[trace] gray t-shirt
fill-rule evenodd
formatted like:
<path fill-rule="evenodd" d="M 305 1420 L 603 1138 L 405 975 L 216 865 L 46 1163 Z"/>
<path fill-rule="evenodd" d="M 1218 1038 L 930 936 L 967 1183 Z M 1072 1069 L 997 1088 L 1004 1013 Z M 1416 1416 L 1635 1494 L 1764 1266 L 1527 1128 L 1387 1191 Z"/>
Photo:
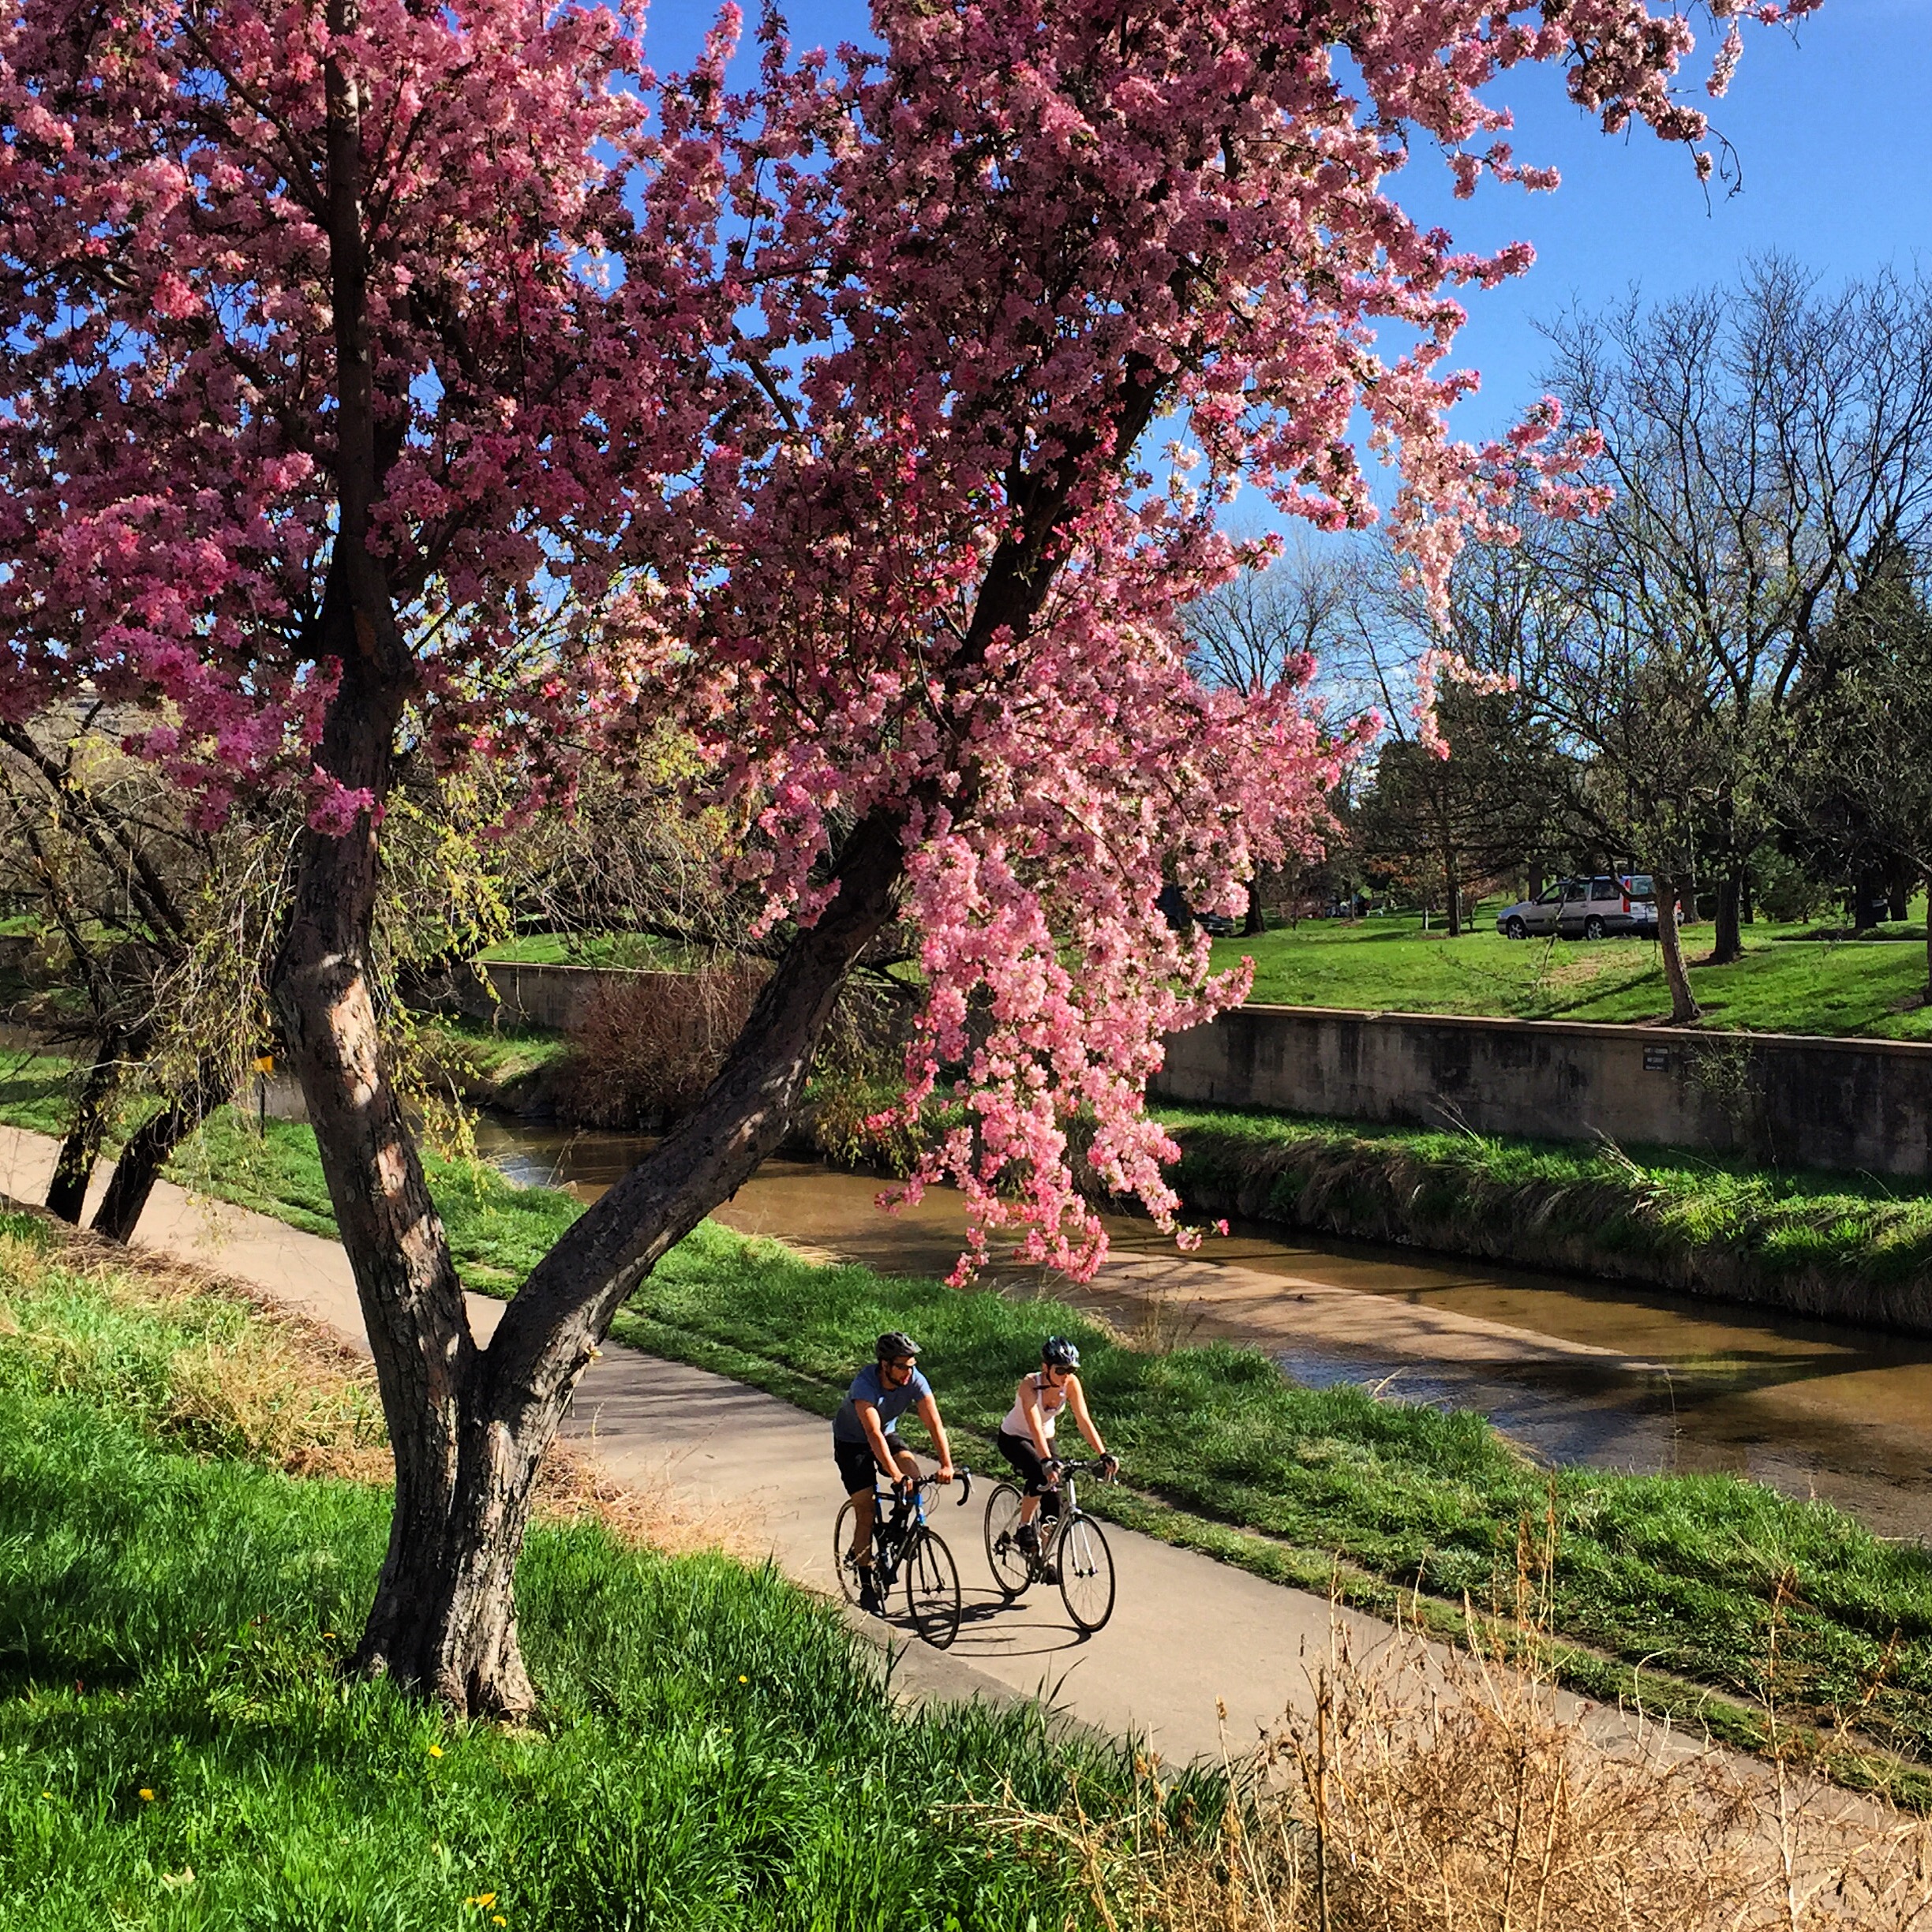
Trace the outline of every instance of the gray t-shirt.
<path fill-rule="evenodd" d="M 856 1405 L 860 1401 L 870 1402 L 878 1410 L 883 1431 L 889 1436 L 895 1435 L 898 1417 L 931 1394 L 930 1383 L 915 1368 L 903 1387 L 886 1387 L 876 1363 L 863 1368 L 851 1383 L 847 1398 L 837 1413 L 833 1425 L 834 1440 L 858 1446 L 867 1440 Z"/>

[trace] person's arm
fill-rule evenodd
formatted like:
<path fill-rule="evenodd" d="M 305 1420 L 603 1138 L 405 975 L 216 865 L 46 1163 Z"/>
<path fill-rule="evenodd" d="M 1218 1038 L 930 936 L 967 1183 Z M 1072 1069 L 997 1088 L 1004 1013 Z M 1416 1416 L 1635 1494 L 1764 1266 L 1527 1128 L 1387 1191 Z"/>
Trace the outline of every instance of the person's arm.
<path fill-rule="evenodd" d="M 1105 1456 L 1107 1452 L 1088 1409 L 1081 1383 L 1077 1375 L 1069 1375 L 1066 1384 L 1068 1402 L 1078 1428 L 1097 1456 Z"/>
<path fill-rule="evenodd" d="M 935 1398 L 930 1391 L 916 1403 L 917 1411 L 930 1434 L 939 1461 L 937 1477 L 941 1483 L 950 1483 L 954 1473 L 949 1443 Z"/>
<path fill-rule="evenodd" d="M 892 1483 L 897 1485 L 902 1479 L 900 1472 L 886 1436 L 875 1404 L 862 1398 L 855 1398 L 854 1406 L 874 1459 Z"/>
<path fill-rule="evenodd" d="M 1076 1375 L 1068 1377 L 1067 1387 L 1068 1401 L 1077 1425 L 1097 1457 L 1110 1462 L 1118 1462 L 1106 1449 L 1088 1409 L 1080 1379 Z"/>

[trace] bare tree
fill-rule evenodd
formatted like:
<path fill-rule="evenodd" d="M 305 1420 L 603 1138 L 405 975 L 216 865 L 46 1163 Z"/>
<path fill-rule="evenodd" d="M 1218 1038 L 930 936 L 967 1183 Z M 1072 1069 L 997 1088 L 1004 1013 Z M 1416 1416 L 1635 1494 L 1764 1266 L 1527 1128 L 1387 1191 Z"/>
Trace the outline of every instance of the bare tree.
<path fill-rule="evenodd" d="M 1189 607 L 1184 620 L 1195 668 L 1204 683 L 1243 691 L 1260 690 L 1319 670 L 1331 697 L 1330 722 L 1342 727 L 1364 706 L 1345 676 L 1354 658 L 1349 643 L 1359 624 L 1359 608 L 1368 583 L 1368 554 L 1353 542 L 1319 542 L 1297 531 L 1271 567 L 1247 571 Z M 1266 929 L 1263 907 L 1267 893 L 1293 882 L 1272 874 L 1249 880 L 1244 932 L 1251 937 Z"/>
<path fill-rule="evenodd" d="M 1932 509 L 1932 290 L 1887 271 L 1828 294 L 1787 259 L 1758 261 L 1735 287 L 1704 290 L 1646 307 L 1634 296 L 1609 316 L 1570 316 L 1552 329 L 1552 385 L 1574 418 L 1597 428 L 1605 440 L 1599 477 L 1616 494 L 1601 520 L 1553 532 L 1549 555 L 1576 615 L 1564 627 L 1567 690 L 1601 714 L 1567 705 L 1568 722 L 1599 759 L 1643 739 L 1638 769 L 1661 762 L 1649 748 L 1661 740 L 1682 747 L 1687 781 L 1667 787 L 1674 797 L 1698 799 L 1702 852 L 1717 876 L 1714 964 L 1739 956 L 1741 886 L 1751 853 L 1769 832 L 1792 743 L 1790 706 L 1802 666 L 1856 566 L 1882 533 L 1916 544 Z M 1627 716 L 1639 697 L 1655 713 L 1640 730 Z M 1605 773 L 1602 782 L 1620 793 L 1629 785 Z"/>
<path fill-rule="evenodd" d="M 48 942 L 68 998 L 52 1011 L 55 1034 L 82 1054 L 71 1116 L 46 1201 L 51 1213 L 78 1223 L 103 1143 L 130 1106 L 129 1129 L 92 1226 L 117 1241 L 129 1238 L 161 1170 L 181 1144 L 230 1095 L 268 1030 L 260 976 L 284 895 L 283 873 L 291 829 L 241 818 L 216 830 L 195 823 L 184 797 L 150 766 L 121 754 L 118 739 L 129 721 L 97 704 L 39 728 L 0 724 L 0 892 L 32 912 Z"/>

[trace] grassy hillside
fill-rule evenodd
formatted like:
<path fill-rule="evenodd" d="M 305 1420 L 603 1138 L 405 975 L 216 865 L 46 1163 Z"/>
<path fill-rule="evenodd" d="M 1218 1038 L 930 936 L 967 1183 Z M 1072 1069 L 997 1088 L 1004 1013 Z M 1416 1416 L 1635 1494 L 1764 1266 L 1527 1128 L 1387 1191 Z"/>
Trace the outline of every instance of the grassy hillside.
<path fill-rule="evenodd" d="M 382 1555 L 389 1503 L 383 1486 L 335 1472 L 362 1470 L 380 1442 L 366 1375 L 224 1294 L 147 1262 L 122 1270 L 65 1248 L 24 1217 L 0 1217 L 0 1918 L 23 1932 L 96 1927 L 376 1928 L 378 1932 L 605 1932 L 605 1928 L 879 1932 L 1097 1925 L 1075 1854 L 1045 1844 L 1024 1862 L 973 1806 L 1110 1814 L 1146 1797 L 1121 1754 L 1091 1743 L 1050 1742 L 1031 1711 L 898 1711 L 860 1646 L 826 1608 L 765 1567 L 627 1544 L 593 1521 L 545 1521 L 533 1532 L 518 1577 L 520 1632 L 543 1698 L 537 1722 L 519 1728 L 454 1721 L 380 1685 L 341 1676 Z M 1218 1816 L 1218 1790 L 1204 1780 L 1174 1792 L 1174 1815 Z"/>
<path fill-rule="evenodd" d="M 1620 1023 L 1661 1018 L 1670 1012 L 1657 944 L 1636 940 L 1508 942 L 1495 931 L 1493 905 L 1483 913 L 1475 930 L 1452 941 L 1438 927 L 1425 935 L 1418 915 L 1384 915 L 1355 922 L 1319 920 L 1215 944 L 1216 964 L 1233 966 L 1245 954 L 1256 962 L 1253 1000 L 1281 1004 Z M 1916 1039 L 1932 1038 L 1932 1012 L 1917 1003 L 1926 984 L 1926 957 L 1922 940 L 1838 941 L 1799 936 L 1812 929 L 1761 923 L 1746 929 L 1744 957 L 1723 968 L 1698 964 L 1711 945 L 1709 925 L 1684 929 L 1693 988 L 1712 1027 Z"/>

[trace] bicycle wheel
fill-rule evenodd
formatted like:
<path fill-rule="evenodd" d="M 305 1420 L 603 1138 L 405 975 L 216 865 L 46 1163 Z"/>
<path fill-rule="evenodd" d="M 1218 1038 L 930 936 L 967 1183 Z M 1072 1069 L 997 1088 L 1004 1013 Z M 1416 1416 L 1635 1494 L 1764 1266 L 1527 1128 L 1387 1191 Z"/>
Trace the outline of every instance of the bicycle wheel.
<path fill-rule="evenodd" d="M 858 1570 L 850 1559 L 856 1506 L 849 1497 L 841 1508 L 835 1522 L 833 1560 L 842 1596 L 848 1604 L 858 1605 L 861 1593 L 861 1580 Z"/>
<path fill-rule="evenodd" d="M 1084 1633 L 1096 1632 L 1109 1621 L 1114 1603 L 1115 1579 L 1110 1552 L 1098 1522 L 1083 1514 L 1075 1514 L 1065 1526 L 1056 1552 L 1061 1594 L 1070 1618 Z"/>
<path fill-rule="evenodd" d="M 988 1499 L 983 1523 L 986 1551 L 995 1585 L 1009 1601 L 1017 1597 L 1033 1579 L 1028 1557 L 1017 1544 L 1017 1536 L 1023 1500 L 1020 1491 L 1011 1483 L 1002 1482 L 994 1488 Z"/>
<path fill-rule="evenodd" d="M 948 1648 L 957 1637 L 960 1616 L 960 1591 L 956 1565 L 945 1542 L 937 1533 L 927 1529 L 918 1536 L 905 1559 L 905 1580 L 908 1608 L 916 1634 L 937 1649 Z"/>

